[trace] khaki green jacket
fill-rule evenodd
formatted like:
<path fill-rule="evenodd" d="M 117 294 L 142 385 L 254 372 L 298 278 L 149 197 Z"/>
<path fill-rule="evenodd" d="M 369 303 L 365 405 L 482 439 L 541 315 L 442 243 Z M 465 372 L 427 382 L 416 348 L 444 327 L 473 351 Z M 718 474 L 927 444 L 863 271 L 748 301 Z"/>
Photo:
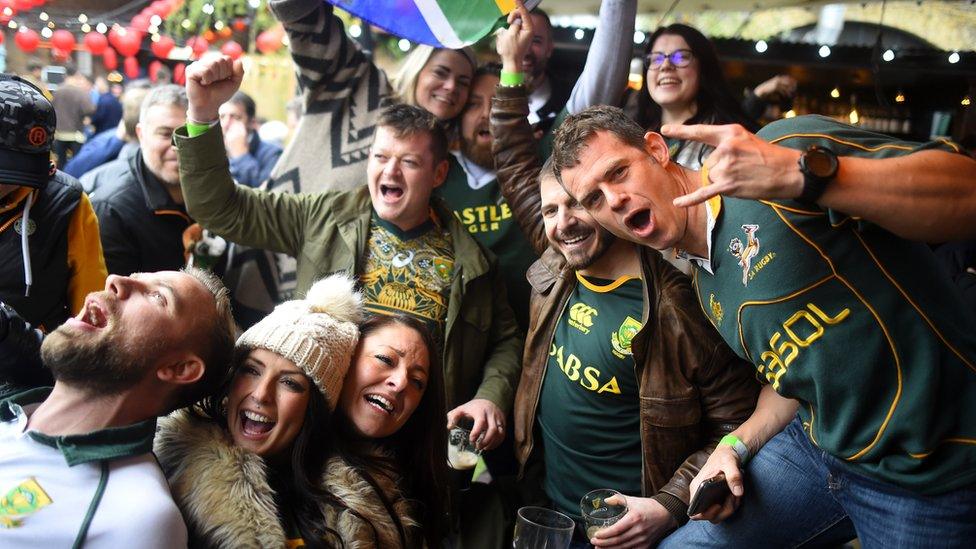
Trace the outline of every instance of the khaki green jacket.
<path fill-rule="evenodd" d="M 366 185 L 354 191 L 308 194 L 270 193 L 236 185 L 230 175 L 220 127 L 216 125 L 204 134 L 190 138 L 182 127 L 173 138 L 179 154 L 181 183 L 187 210 L 202 226 L 232 242 L 288 254 L 297 259 L 297 292 L 304 295 L 314 281 L 339 270 L 359 274 L 367 248 L 372 207 Z M 511 408 L 520 372 L 520 361 L 523 345 L 494 256 L 483 249 L 445 207 L 436 201 L 432 205 L 437 216 L 451 234 L 455 256 L 455 272 L 449 297 L 443 359 L 448 410 L 475 398 L 489 399 L 507 414 Z"/>

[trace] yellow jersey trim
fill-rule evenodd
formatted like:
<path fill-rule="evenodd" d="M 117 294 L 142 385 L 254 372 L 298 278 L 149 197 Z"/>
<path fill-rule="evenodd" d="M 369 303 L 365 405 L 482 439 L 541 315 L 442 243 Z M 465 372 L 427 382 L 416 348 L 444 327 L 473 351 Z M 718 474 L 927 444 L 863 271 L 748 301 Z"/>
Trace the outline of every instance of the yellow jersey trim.
<path fill-rule="evenodd" d="M 606 293 L 611 292 L 630 280 L 637 279 L 638 277 L 627 275 L 621 276 L 609 284 L 601 286 L 593 283 L 586 280 L 584 276 L 577 271 L 575 274 L 578 281 L 585 287 L 593 292 L 602 293 Z"/>
<path fill-rule="evenodd" d="M 907 151 L 915 150 L 915 148 L 910 146 L 893 144 L 886 144 L 875 147 L 869 147 L 856 143 L 840 139 L 829 135 L 817 133 L 798 133 L 796 134 L 790 134 L 768 141 L 772 144 L 776 144 L 784 140 L 792 138 L 820 138 L 865 151 L 870 152 L 876 152 L 885 149 L 893 149 Z"/>
<path fill-rule="evenodd" d="M 77 314 L 83 307 L 87 294 L 104 289 L 107 276 L 107 271 L 100 239 L 98 221 L 88 197 L 86 193 L 82 193 L 80 201 L 72 213 L 67 230 L 67 262 L 70 274 L 68 285 L 68 304 L 72 314 Z"/>

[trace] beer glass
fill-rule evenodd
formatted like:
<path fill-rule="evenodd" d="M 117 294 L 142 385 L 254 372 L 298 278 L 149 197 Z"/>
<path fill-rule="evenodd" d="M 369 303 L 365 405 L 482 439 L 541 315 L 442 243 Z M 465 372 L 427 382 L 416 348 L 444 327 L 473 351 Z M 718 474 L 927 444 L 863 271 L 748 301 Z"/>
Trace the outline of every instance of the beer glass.
<path fill-rule="evenodd" d="M 580 505 L 581 513 L 585 526 L 586 535 L 588 540 L 593 538 L 596 532 L 617 522 L 626 514 L 627 508 L 623 496 L 613 489 L 597 489 L 586 494 L 581 500 Z M 620 496 L 614 500 L 615 504 L 610 504 L 606 500 L 614 496 Z"/>
<path fill-rule="evenodd" d="M 521 507 L 518 512 L 518 517 L 514 532 L 513 549 L 564 549 L 568 548 L 572 539 L 575 523 L 571 518 L 561 513 L 541 507 Z"/>

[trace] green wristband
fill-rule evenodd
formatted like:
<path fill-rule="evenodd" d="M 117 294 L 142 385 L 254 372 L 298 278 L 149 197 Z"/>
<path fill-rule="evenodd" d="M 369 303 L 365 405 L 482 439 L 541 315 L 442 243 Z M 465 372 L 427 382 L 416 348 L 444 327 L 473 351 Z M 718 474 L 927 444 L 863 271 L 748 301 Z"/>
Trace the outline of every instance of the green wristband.
<path fill-rule="evenodd" d="M 521 72 L 514 72 L 501 71 L 500 76 L 500 85 L 508 87 L 512 87 L 524 84 L 525 80 L 525 74 Z"/>
<path fill-rule="evenodd" d="M 200 123 L 188 121 L 186 125 L 187 129 L 187 133 L 188 137 L 195 137 L 201 135 L 205 133 L 215 125 L 211 123 Z"/>
<path fill-rule="evenodd" d="M 736 453 L 740 463 L 743 466 L 747 464 L 751 457 L 751 454 L 747 446 L 737 437 L 731 434 L 726 434 L 719 442 L 719 444 L 724 444 L 730 446 Z"/>

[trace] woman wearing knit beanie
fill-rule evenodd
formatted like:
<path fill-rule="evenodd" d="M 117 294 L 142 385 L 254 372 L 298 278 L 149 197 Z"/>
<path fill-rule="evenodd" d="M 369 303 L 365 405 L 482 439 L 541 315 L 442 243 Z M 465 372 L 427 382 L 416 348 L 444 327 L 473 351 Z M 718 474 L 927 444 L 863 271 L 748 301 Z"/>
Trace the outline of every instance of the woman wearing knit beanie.
<path fill-rule="evenodd" d="M 406 547 L 420 545 L 419 520 L 428 520 L 430 510 L 407 499 L 402 488 L 416 484 L 399 478 L 404 471 L 420 471 L 420 478 L 442 484 L 436 467 L 426 474 L 414 456 L 424 454 L 420 448 L 401 452 L 396 440 L 398 431 L 417 432 L 417 423 L 437 418 L 438 426 L 445 415 L 439 367 L 430 366 L 429 338 L 422 326 L 383 321 L 386 329 L 369 328 L 376 320 L 362 324 L 374 333 L 359 335 L 363 312 L 361 298 L 351 278 L 336 274 L 314 284 L 305 300 L 287 301 L 239 337 L 232 376 L 218 394 L 160 421 L 155 450 L 176 501 L 186 519 L 192 546 L 248 548 L 271 547 Z M 447 444 L 429 436 L 415 439 L 414 446 L 427 446 L 427 457 L 442 453 Z M 390 358 L 375 351 L 377 336 L 402 348 Z M 379 358 L 360 355 L 364 349 L 386 358 L 382 370 L 374 367 Z M 351 363 L 355 373 L 350 389 L 342 387 Z M 359 399 L 340 397 L 346 393 L 363 393 Z M 437 523 L 440 506 L 430 519 Z M 338 408 L 342 399 L 350 402 Z"/>

